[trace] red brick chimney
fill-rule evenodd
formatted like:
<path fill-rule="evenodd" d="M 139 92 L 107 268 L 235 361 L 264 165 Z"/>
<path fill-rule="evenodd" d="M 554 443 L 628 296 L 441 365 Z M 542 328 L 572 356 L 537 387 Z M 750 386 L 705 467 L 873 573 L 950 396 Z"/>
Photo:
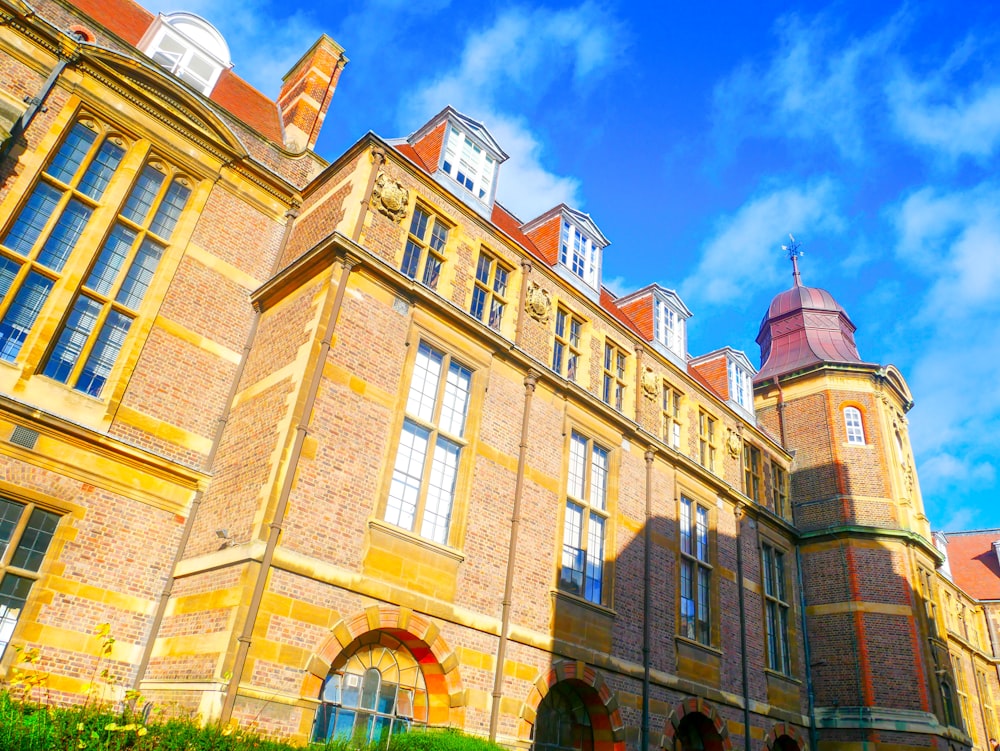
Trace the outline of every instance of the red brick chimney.
<path fill-rule="evenodd" d="M 284 77 L 282 87 L 277 102 L 283 122 L 285 146 L 294 151 L 301 151 L 315 146 L 322 124 L 343 67 L 348 61 L 342 48 L 328 36 L 322 35 Z"/>

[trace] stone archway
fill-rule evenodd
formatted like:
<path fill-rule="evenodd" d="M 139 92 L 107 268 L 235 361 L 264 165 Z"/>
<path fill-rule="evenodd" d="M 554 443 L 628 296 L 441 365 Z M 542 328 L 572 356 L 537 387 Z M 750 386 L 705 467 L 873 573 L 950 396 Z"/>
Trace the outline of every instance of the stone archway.
<path fill-rule="evenodd" d="M 671 710 L 664 729 L 663 749 L 684 748 L 684 737 L 694 729 L 704 740 L 705 751 L 732 751 L 733 747 L 729 734 L 727 725 L 713 705 L 703 699 L 695 697 L 686 700 Z"/>
<path fill-rule="evenodd" d="M 769 751 L 809 751 L 809 747 L 801 731 L 798 727 L 784 723 L 780 723 L 772 728 L 765 739 L 765 748 Z"/>
<path fill-rule="evenodd" d="M 342 619 L 331 628 L 329 635 L 310 657 L 300 691 L 301 696 L 313 699 L 319 696 L 325 679 L 339 658 L 361 645 L 379 643 L 385 646 L 402 645 L 419 665 L 427 693 L 427 722 L 429 726 L 464 728 L 464 706 L 457 702 L 453 705 L 452 696 L 461 696 L 461 683 L 457 656 L 441 636 L 439 627 L 431 620 L 406 608 L 374 605 L 350 617 Z"/>
<path fill-rule="evenodd" d="M 556 684 L 566 684 L 574 689 L 587 709 L 593 735 L 593 751 L 625 751 L 624 725 L 618 703 L 611 689 L 593 667 L 579 661 L 558 661 L 537 678 L 527 700 L 522 704 L 518 732 L 518 740 L 531 744 L 533 730 L 537 719 L 539 707 Z"/>

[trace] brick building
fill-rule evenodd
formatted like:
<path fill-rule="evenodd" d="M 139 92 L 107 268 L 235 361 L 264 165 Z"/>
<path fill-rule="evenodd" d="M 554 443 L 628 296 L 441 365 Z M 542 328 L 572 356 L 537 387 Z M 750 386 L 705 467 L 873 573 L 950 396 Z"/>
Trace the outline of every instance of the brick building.
<path fill-rule="evenodd" d="M 233 74 L 226 42 L 209 23 L 187 13 L 154 16 L 128 0 L 0 0 L 0 280 L 0 537 L 0 638 L 5 672 L 15 665 L 14 645 L 38 646 L 54 697 L 80 701 L 98 663 L 100 622 L 113 630 L 112 674 L 159 705 L 211 721 L 235 721 L 300 741 L 429 725 L 458 727 L 522 749 L 626 749 L 979 748 L 997 734 L 998 578 L 965 564 L 983 554 L 961 535 L 931 536 L 905 431 L 911 396 L 899 371 L 861 360 L 847 313 L 825 291 L 795 284 L 774 299 L 761 326 L 762 369 L 732 347 L 691 358 L 684 329 L 691 312 L 675 292 L 655 284 L 618 298 L 601 285 L 602 253 L 613 252 L 593 217 L 563 204 L 525 222 L 493 200 L 506 156 L 485 125 L 449 107 L 403 140 L 367 135 L 329 164 L 312 151 L 346 57 L 326 36 L 304 53 L 273 103 Z"/>

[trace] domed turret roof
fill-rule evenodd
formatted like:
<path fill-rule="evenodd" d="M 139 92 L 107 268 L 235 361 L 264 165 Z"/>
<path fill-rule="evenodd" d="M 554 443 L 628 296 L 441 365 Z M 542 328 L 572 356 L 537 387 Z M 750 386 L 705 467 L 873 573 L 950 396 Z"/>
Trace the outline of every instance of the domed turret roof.
<path fill-rule="evenodd" d="M 826 290 L 801 285 L 796 258 L 792 258 L 794 286 L 774 297 L 762 321 L 756 341 L 761 346 L 761 367 L 753 382 L 758 383 L 823 363 L 863 363 L 857 350 L 854 337 L 855 327 L 846 312 Z"/>

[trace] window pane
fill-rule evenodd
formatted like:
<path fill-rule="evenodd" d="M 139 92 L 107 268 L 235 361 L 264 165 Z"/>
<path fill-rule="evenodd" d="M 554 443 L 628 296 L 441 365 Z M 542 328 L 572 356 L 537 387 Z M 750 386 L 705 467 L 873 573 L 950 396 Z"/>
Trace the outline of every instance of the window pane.
<path fill-rule="evenodd" d="M 56 271 L 61 271 L 66 261 L 73 250 L 91 215 L 92 210 L 77 199 L 70 200 L 44 245 L 38 256 L 38 261 Z"/>
<path fill-rule="evenodd" d="M 608 462 L 608 452 L 598 446 L 594 446 L 592 451 L 591 482 L 590 502 L 593 507 L 601 510 L 605 509 L 606 505 Z"/>
<path fill-rule="evenodd" d="M 429 244 L 432 249 L 439 252 L 443 251 L 447 241 L 448 233 L 448 229 L 437 220 L 433 226 Z"/>
<path fill-rule="evenodd" d="M 485 308 L 487 293 L 483 287 L 476 286 L 473 291 L 472 301 L 470 309 L 471 315 L 478 320 L 482 321 Z"/>
<path fill-rule="evenodd" d="M 147 238 L 142 243 L 128 271 L 116 298 L 117 302 L 128 308 L 137 309 L 141 303 L 151 281 L 164 249 L 158 244 Z"/>
<path fill-rule="evenodd" d="M 587 441 L 584 437 L 574 432 L 571 437 L 568 477 L 567 492 L 571 497 L 582 500 L 584 499 L 584 487 L 586 475 L 586 463 Z"/>
<path fill-rule="evenodd" d="M 43 375 L 66 383 L 73 368 L 79 359 L 86 343 L 95 326 L 102 307 L 99 302 L 80 295 L 65 323 L 47 364 L 43 370 Z"/>
<path fill-rule="evenodd" d="M 47 174 L 65 183 L 69 182 L 76 173 L 85 157 L 87 152 L 96 139 L 96 133 L 85 126 L 81 123 L 77 123 L 72 129 L 47 170 Z"/>
<path fill-rule="evenodd" d="M 686 498 L 682 498 L 681 502 L 680 517 L 680 532 L 681 552 L 687 554 L 691 554 L 691 501 Z"/>
<path fill-rule="evenodd" d="M 170 186 L 151 223 L 150 230 L 165 239 L 169 240 L 191 192 L 189 188 L 175 180 Z"/>
<path fill-rule="evenodd" d="M 584 566 L 582 540 L 583 508 L 571 502 L 567 504 L 564 525 L 562 567 L 560 579 L 560 588 L 578 595 L 583 592 L 583 574 Z"/>
<path fill-rule="evenodd" d="M 451 363 L 446 380 L 440 419 L 440 427 L 443 431 L 456 436 L 462 436 L 464 432 L 465 422 L 470 394 L 471 376 L 471 371 L 455 363 Z"/>
<path fill-rule="evenodd" d="M 10 249 L 23 255 L 28 255 L 41 233 L 46 223 L 53 213 L 63 192 L 46 183 L 40 183 L 32 193 L 15 222 L 4 239 L 3 244 Z"/>
<path fill-rule="evenodd" d="M 22 513 L 25 507 L 21 504 L 0 497 L 0 560 L 6 555 L 6 548 L 20 519 Z"/>
<path fill-rule="evenodd" d="M 373 668 L 369 668 L 365 673 L 362 680 L 360 707 L 364 709 L 373 710 L 376 706 L 381 678 L 378 669 Z"/>
<path fill-rule="evenodd" d="M 477 262 L 476 277 L 478 281 L 485 285 L 489 285 L 490 272 L 493 262 L 488 256 L 480 255 Z"/>
<path fill-rule="evenodd" d="M 385 521 L 409 530 L 413 529 L 420 487 L 426 455 L 429 431 L 408 420 L 404 424 L 400 438 L 386 510 Z"/>
<path fill-rule="evenodd" d="M 425 509 L 420 532 L 421 536 L 443 544 L 447 542 L 451 511 L 460 452 L 460 446 L 438 436 L 431 465 Z"/>
<path fill-rule="evenodd" d="M 94 159 L 91 163 L 80 182 L 78 188 L 81 192 L 95 200 L 100 200 L 113 174 L 118 167 L 125 152 L 123 148 L 109 140 L 105 140 Z"/>
<path fill-rule="evenodd" d="M 697 540 L 696 557 L 701 561 L 708 562 L 708 515 L 707 510 L 699 506 L 697 509 Z"/>
<path fill-rule="evenodd" d="M 689 560 L 682 560 L 680 565 L 681 591 L 681 622 L 680 633 L 688 638 L 695 638 L 695 611 L 693 587 L 693 563 Z"/>
<path fill-rule="evenodd" d="M 419 347 L 414 367 L 407 404 L 406 412 L 428 422 L 433 420 L 439 382 L 444 356 L 422 342 Z"/>
<path fill-rule="evenodd" d="M 107 294 L 111 289 L 136 237 L 136 232 L 122 224 L 117 224 L 108 238 L 101 250 L 98 258 L 86 281 L 86 286 L 101 294 Z"/>
<path fill-rule="evenodd" d="M 439 258 L 433 255 L 429 254 L 428 255 L 422 280 L 425 285 L 431 289 L 435 290 L 440 277 L 440 273 L 442 264 Z"/>
<path fill-rule="evenodd" d="M 586 591 L 584 596 L 590 601 L 600 603 L 602 599 L 602 593 L 604 554 L 605 522 L 603 518 L 591 514 L 589 519 L 588 534 Z"/>
<path fill-rule="evenodd" d="M 38 571 L 40 567 L 57 526 L 59 517 L 55 514 L 36 508 L 31 513 L 28 523 L 11 560 L 12 566 L 31 571 Z"/>
<path fill-rule="evenodd" d="M 709 605 L 710 599 L 710 570 L 698 567 L 698 584 L 697 613 L 699 640 L 703 643 L 708 644 L 710 640 Z"/>
<path fill-rule="evenodd" d="M 11 574 L 7 574 L 0 583 L 0 656 L 8 644 L 20 613 L 27 599 L 33 580 Z"/>
<path fill-rule="evenodd" d="M 419 208 L 414 210 L 414 213 L 411 221 L 410 232 L 420 240 L 424 240 L 424 236 L 429 216 Z"/>
<path fill-rule="evenodd" d="M 415 279 L 418 269 L 421 252 L 422 248 L 411 240 L 408 240 L 405 248 L 403 260 L 401 266 L 401 273 L 412 279 Z"/>
<path fill-rule="evenodd" d="M 0 255 L 0 302 L 2 302 L 6 297 L 20 268 L 20 264 Z"/>
<path fill-rule="evenodd" d="M 52 281 L 34 272 L 30 272 L 18 291 L 0 325 L 0 359 L 13 362 L 16 358 L 21 347 L 52 287 Z"/>
<path fill-rule="evenodd" d="M 148 164 L 143 170 L 131 192 L 121 213 L 126 218 L 138 224 L 143 224 L 164 180 L 164 175 Z"/>
<path fill-rule="evenodd" d="M 95 343 L 77 381 L 75 388 L 92 396 L 99 396 L 123 345 L 131 324 L 131 318 L 117 311 L 111 311 L 107 317 Z"/>

